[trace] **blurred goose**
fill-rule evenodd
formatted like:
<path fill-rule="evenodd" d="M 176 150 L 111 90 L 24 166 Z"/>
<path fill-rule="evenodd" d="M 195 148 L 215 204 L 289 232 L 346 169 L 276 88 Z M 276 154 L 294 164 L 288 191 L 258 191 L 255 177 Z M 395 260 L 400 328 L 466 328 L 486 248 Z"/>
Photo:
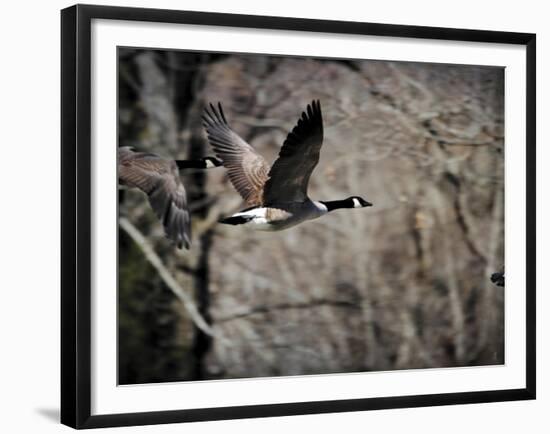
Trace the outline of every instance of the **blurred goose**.
<path fill-rule="evenodd" d="M 197 160 L 173 160 L 164 158 L 152 153 L 136 152 L 132 147 L 118 147 L 118 173 L 119 185 L 138 188 L 148 195 L 151 207 L 163 225 L 167 237 L 176 243 L 178 248 L 189 248 L 191 237 L 190 215 L 187 205 L 186 192 L 179 176 L 179 169 L 192 168 L 210 168 L 222 165 L 220 159 L 209 157 Z"/>
<path fill-rule="evenodd" d="M 270 168 L 266 161 L 247 143 L 229 127 L 220 102 L 217 109 L 210 103 L 210 111 L 206 107 L 203 120 L 210 144 L 227 169 L 230 181 L 250 207 L 219 222 L 232 225 L 244 225 L 253 229 L 271 231 L 287 229 L 302 222 L 320 217 L 334 210 L 344 208 L 361 208 L 373 205 L 359 196 L 352 196 L 342 200 L 324 201 L 312 201 L 306 193 L 310 176 L 318 162 L 323 139 L 323 124 L 320 101 L 313 101 L 302 114 L 296 125 L 286 138 L 277 159 Z"/>

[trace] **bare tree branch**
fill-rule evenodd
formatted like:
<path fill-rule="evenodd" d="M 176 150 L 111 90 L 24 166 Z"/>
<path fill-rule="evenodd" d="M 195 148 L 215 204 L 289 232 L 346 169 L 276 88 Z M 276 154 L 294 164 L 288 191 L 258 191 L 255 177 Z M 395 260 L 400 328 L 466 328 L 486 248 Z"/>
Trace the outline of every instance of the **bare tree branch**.
<path fill-rule="evenodd" d="M 143 253 L 145 257 L 155 269 L 168 288 L 179 298 L 192 320 L 198 328 L 211 337 L 219 339 L 223 341 L 226 340 L 216 333 L 212 328 L 199 313 L 194 302 L 191 297 L 178 283 L 169 271 L 165 267 L 159 257 L 139 230 L 125 217 L 119 217 L 119 226 L 130 236 Z"/>

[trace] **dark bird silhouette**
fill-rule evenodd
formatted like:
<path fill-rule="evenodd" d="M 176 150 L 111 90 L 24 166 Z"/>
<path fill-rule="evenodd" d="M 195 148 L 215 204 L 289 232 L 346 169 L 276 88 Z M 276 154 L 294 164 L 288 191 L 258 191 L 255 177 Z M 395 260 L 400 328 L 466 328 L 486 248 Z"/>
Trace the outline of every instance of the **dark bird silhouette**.
<path fill-rule="evenodd" d="M 493 283 L 498 286 L 504 287 L 505 278 L 504 275 L 504 271 L 500 272 L 496 272 L 492 274 L 490 278 Z"/>

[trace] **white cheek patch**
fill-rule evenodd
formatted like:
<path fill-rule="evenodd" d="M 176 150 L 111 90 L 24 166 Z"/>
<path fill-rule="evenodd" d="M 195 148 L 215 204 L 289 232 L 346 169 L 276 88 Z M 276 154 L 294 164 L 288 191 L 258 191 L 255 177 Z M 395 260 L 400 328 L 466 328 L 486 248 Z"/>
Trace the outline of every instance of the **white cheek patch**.
<path fill-rule="evenodd" d="M 357 198 L 353 198 L 354 209 L 355 208 L 361 208 L 362 206 L 361 204 Z"/>
<path fill-rule="evenodd" d="M 209 159 L 207 159 L 206 162 L 206 168 L 208 169 L 216 167 L 213 162 Z"/>

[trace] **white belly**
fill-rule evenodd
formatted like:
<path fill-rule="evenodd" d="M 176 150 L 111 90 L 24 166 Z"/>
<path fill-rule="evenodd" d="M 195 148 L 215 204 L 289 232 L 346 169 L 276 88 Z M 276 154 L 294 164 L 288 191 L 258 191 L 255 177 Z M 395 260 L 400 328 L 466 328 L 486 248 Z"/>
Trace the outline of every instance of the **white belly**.
<path fill-rule="evenodd" d="M 241 216 L 251 218 L 249 221 L 241 225 L 247 228 L 255 230 L 270 231 L 274 231 L 278 229 L 268 221 L 267 216 L 266 218 L 268 209 L 264 207 L 262 208 L 256 208 L 242 212 L 237 213 L 232 216 Z"/>
<path fill-rule="evenodd" d="M 238 213 L 233 216 L 242 216 L 251 219 L 242 225 L 250 229 L 264 231 L 277 231 L 289 228 L 308 220 L 314 219 L 326 214 L 327 210 L 324 205 L 311 202 L 291 210 L 285 210 L 274 208 L 256 208 Z"/>

